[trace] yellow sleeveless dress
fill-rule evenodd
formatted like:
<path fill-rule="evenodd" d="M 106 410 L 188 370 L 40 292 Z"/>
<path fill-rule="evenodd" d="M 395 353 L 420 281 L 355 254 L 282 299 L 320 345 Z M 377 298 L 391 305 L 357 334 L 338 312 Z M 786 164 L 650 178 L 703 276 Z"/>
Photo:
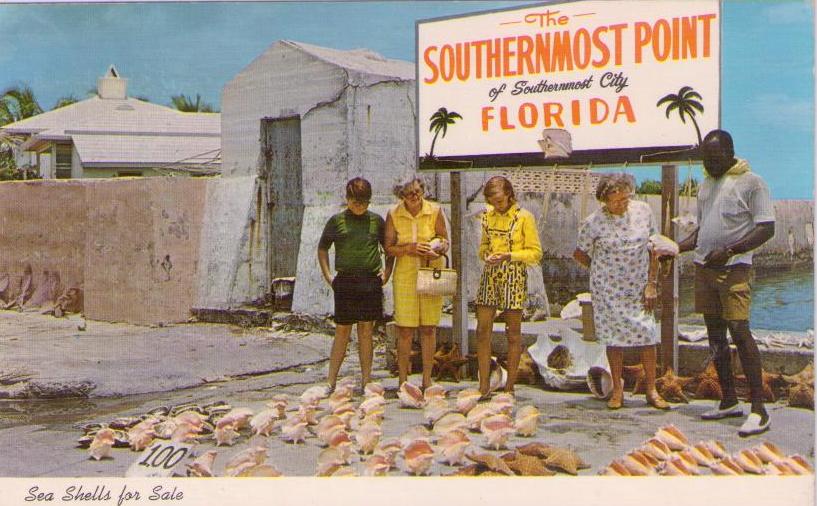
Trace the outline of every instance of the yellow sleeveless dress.
<path fill-rule="evenodd" d="M 415 256 L 405 255 L 396 258 L 393 276 L 394 310 L 394 318 L 396 325 L 403 327 L 438 326 L 442 309 L 442 296 L 419 295 L 416 290 L 418 268 L 426 265 L 426 260 Z M 435 223 L 440 209 L 438 205 L 425 200 L 418 216 L 412 216 L 405 207 L 402 201 L 389 211 L 397 234 L 397 246 L 415 242 L 428 242 L 436 236 Z M 439 258 L 429 262 L 429 265 L 439 267 L 444 265 L 444 258 Z"/>

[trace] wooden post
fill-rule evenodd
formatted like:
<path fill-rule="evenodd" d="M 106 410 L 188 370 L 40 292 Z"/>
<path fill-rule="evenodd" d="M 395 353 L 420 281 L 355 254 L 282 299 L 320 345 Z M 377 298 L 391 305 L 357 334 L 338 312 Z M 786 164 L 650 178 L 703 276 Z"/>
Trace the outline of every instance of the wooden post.
<path fill-rule="evenodd" d="M 465 248 L 467 243 L 464 219 L 466 208 L 466 191 L 463 179 L 459 171 L 451 171 L 450 176 L 451 226 L 451 259 L 453 268 L 458 272 L 457 292 L 454 297 L 453 306 L 453 316 L 452 341 L 458 343 L 463 357 L 467 356 L 469 352 L 468 331 L 468 315 L 467 276 Z"/>
<path fill-rule="evenodd" d="M 672 272 L 666 277 L 662 276 L 660 297 L 661 311 L 661 371 L 671 366 L 676 373 L 678 372 L 678 282 L 679 278 L 678 259 L 672 262 Z M 670 220 L 677 215 L 679 205 L 678 190 L 678 167 L 674 165 L 662 165 L 661 228 L 661 233 L 677 242 L 677 225 Z"/>

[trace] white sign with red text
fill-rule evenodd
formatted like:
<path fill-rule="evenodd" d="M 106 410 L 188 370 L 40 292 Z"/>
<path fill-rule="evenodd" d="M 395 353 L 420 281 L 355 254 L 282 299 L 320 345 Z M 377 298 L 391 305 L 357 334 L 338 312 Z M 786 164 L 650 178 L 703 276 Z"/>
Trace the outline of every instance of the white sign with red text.
<path fill-rule="evenodd" d="M 657 147 L 683 147 L 697 144 L 699 137 L 720 124 L 720 8 L 718 0 L 693 0 L 685 1 L 585 1 L 529 7 L 417 22 L 417 60 L 419 155 L 435 157 L 532 153 L 544 150 L 543 131 L 565 134 L 552 136 L 567 152 Z"/>

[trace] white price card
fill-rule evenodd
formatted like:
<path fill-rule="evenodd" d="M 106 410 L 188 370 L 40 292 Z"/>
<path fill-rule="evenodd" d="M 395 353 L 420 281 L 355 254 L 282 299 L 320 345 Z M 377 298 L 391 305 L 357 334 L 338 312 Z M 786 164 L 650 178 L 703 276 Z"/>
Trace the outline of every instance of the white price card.
<path fill-rule="evenodd" d="M 190 454 L 192 445 L 184 443 L 165 441 L 156 442 L 142 452 L 134 463 L 128 469 L 125 475 L 127 477 L 169 477 L 177 466 Z"/>

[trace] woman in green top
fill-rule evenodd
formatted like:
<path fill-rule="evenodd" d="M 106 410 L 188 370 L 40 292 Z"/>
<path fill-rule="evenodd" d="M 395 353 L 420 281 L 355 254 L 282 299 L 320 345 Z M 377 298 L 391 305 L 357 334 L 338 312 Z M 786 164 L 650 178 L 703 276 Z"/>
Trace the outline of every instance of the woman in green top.
<path fill-rule="evenodd" d="M 318 245 L 318 260 L 324 279 L 334 290 L 336 332 L 330 356 L 328 379 L 330 389 L 334 390 L 339 370 L 345 355 L 353 324 L 357 324 L 357 329 L 362 381 L 364 388 L 370 379 L 373 354 L 372 335 L 375 320 L 381 319 L 383 312 L 383 286 L 390 277 L 394 260 L 387 256 L 385 272 L 381 258 L 383 249 L 385 224 L 382 217 L 367 210 L 372 192 L 370 182 L 357 176 L 346 184 L 346 209 L 330 218 L 325 226 Z M 334 244 L 335 250 L 335 276 L 330 273 L 328 249 Z"/>

